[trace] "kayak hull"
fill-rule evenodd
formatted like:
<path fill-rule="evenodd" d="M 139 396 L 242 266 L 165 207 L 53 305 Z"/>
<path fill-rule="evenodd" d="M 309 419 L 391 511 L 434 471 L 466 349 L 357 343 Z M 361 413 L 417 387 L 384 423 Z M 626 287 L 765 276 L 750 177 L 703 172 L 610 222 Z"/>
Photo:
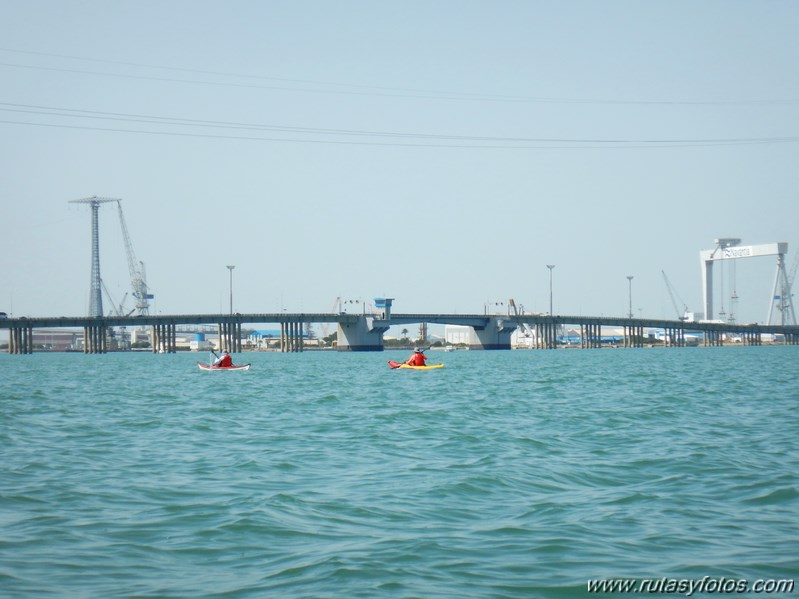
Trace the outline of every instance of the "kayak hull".
<path fill-rule="evenodd" d="M 249 370 L 251 365 L 249 364 L 232 366 L 228 367 L 223 367 L 215 366 L 200 362 L 196 362 L 200 370 L 209 371 L 244 371 Z"/>
<path fill-rule="evenodd" d="M 402 369 L 425 370 L 429 370 L 443 368 L 445 364 L 436 364 L 421 366 L 412 366 L 404 363 L 400 363 L 389 360 L 388 362 L 389 366 L 393 369 Z"/>

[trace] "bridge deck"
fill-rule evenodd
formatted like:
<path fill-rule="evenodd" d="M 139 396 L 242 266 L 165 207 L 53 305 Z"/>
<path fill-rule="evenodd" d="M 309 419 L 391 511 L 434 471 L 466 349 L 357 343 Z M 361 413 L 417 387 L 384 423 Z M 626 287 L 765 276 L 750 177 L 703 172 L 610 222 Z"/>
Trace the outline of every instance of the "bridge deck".
<path fill-rule="evenodd" d="M 339 313 L 278 313 L 219 314 L 182 314 L 115 317 L 32 317 L 12 318 L 0 320 L 0 328 L 12 328 L 125 327 L 132 327 L 164 324 L 175 325 L 227 324 L 314 323 L 353 324 L 365 316 L 373 319 L 374 326 L 382 327 L 420 323 L 460 325 L 480 328 L 487 326 L 490 320 L 498 319 L 509 324 L 545 325 L 566 326 L 571 325 L 656 328 L 704 332 L 737 333 L 743 332 L 781 334 L 799 334 L 799 326 L 732 323 L 692 322 L 659 319 L 562 315 L 525 315 L 428 313 L 406 314 L 392 313 L 389 320 L 383 320 L 378 315 Z"/>

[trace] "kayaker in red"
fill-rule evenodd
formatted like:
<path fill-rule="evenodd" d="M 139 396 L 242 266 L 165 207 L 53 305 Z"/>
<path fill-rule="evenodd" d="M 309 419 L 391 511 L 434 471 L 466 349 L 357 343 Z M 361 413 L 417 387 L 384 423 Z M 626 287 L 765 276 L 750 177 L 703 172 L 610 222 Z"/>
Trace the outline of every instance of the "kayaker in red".
<path fill-rule="evenodd" d="M 405 363 L 412 366 L 425 366 L 427 358 L 423 353 L 423 349 L 415 348 L 413 354 Z"/>
<path fill-rule="evenodd" d="M 232 358 L 227 351 L 223 351 L 222 355 L 215 360 L 213 365 L 219 367 L 229 367 L 233 366 Z"/>

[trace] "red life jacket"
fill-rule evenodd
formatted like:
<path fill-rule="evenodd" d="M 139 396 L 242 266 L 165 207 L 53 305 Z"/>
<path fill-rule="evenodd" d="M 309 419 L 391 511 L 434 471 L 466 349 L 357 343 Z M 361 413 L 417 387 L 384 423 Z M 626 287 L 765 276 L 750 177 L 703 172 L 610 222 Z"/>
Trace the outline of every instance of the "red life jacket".
<path fill-rule="evenodd" d="M 219 367 L 229 367 L 233 365 L 232 358 L 230 355 L 224 355 L 220 361 L 217 365 Z"/>
<path fill-rule="evenodd" d="M 408 360 L 408 364 L 414 366 L 424 366 L 427 359 L 421 352 L 417 352 Z"/>

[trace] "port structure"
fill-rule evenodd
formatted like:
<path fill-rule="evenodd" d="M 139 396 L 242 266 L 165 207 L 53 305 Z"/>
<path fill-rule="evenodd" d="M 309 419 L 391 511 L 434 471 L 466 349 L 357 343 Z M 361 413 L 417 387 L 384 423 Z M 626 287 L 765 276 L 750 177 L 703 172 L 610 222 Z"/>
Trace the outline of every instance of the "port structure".
<path fill-rule="evenodd" d="M 713 295 L 713 265 L 717 261 L 735 260 L 745 258 L 768 256 L 777 256 L 777 267 L 772 292 L 769 299 L 769 308 L 766 323 L 771 326 L 775 304 L 780 313 L 781 325 L 796 325 L 796 320 L 791 299 L 791 282 L 785 269 L 785 256 L 788 251 L 788 242 L 782 242 L 754 245 L 742 246 L 740 238 L 717 238 L 714 249 L 700 251 L 700 260 L 702 268 L 702 281 L 704 316 L 704 320 L 713 320 L 714 316 Z"/>
<path fill-rule="evenodd" d="M 91 246 L 92 250 L 91 257 L 91 268 L 90 291 L 89 312 L 88 316 L 95 317 L 103 317 L 102 292 L 102 281 L 100 271 L 99 242 L 99 217 L 98 219 L 99 208 L 102 203 L 114 202 L 117 199 L 94 196 L 92 197 L 75 200 L 71 200 L 70 203 L 74 203 L 89 204 L 91 211 Z"/>
<path fill-rule="evenodd" d="M 99 240 L 99 209 L 101 204 L 115 202 L 117 203 L 130 274 L 133 297 L 137 300 L 135 309 L 141 317 L 149 314 L 149 300 L 153 298 L 147 287 L 144 266 L 143 262 L 137 261 L 125 221 L 121 205 L 121 199 L 115 198 L 92 196 L 93 197 L 72 200 L 68 202 L 89 205 L 91 212 L 91 271 L 89 313 L 89 317 L 103 317 L 102 291 L 104 287 L 100 271 Z"/>
<path fill-rule="evenodd" d="M 121 200 L 117 200 L 119 218 L 124 240 L 130 276 L 131 280 L 132 294 L 136 301 L 135 309 L 140 316 L 145 316 L 149 314 L 149 300 L 155 297 L 149 292 L 146 281 L 146 276 L 144 263 L 137 260 L 135 254 L 124 216 L 121 204 Z"/>
<path fill-rule="evenodd" d="M 661 270 L 662 275 L 671 301 L 675 311 L 678 320 L 683 321 L 693 321 L 693 314 L 689 312 L 688 306 L 677 293 L 666 274 L 664 270 Z M 682 310 L 678 307 L 677 298 L 683 306 Z"/>

